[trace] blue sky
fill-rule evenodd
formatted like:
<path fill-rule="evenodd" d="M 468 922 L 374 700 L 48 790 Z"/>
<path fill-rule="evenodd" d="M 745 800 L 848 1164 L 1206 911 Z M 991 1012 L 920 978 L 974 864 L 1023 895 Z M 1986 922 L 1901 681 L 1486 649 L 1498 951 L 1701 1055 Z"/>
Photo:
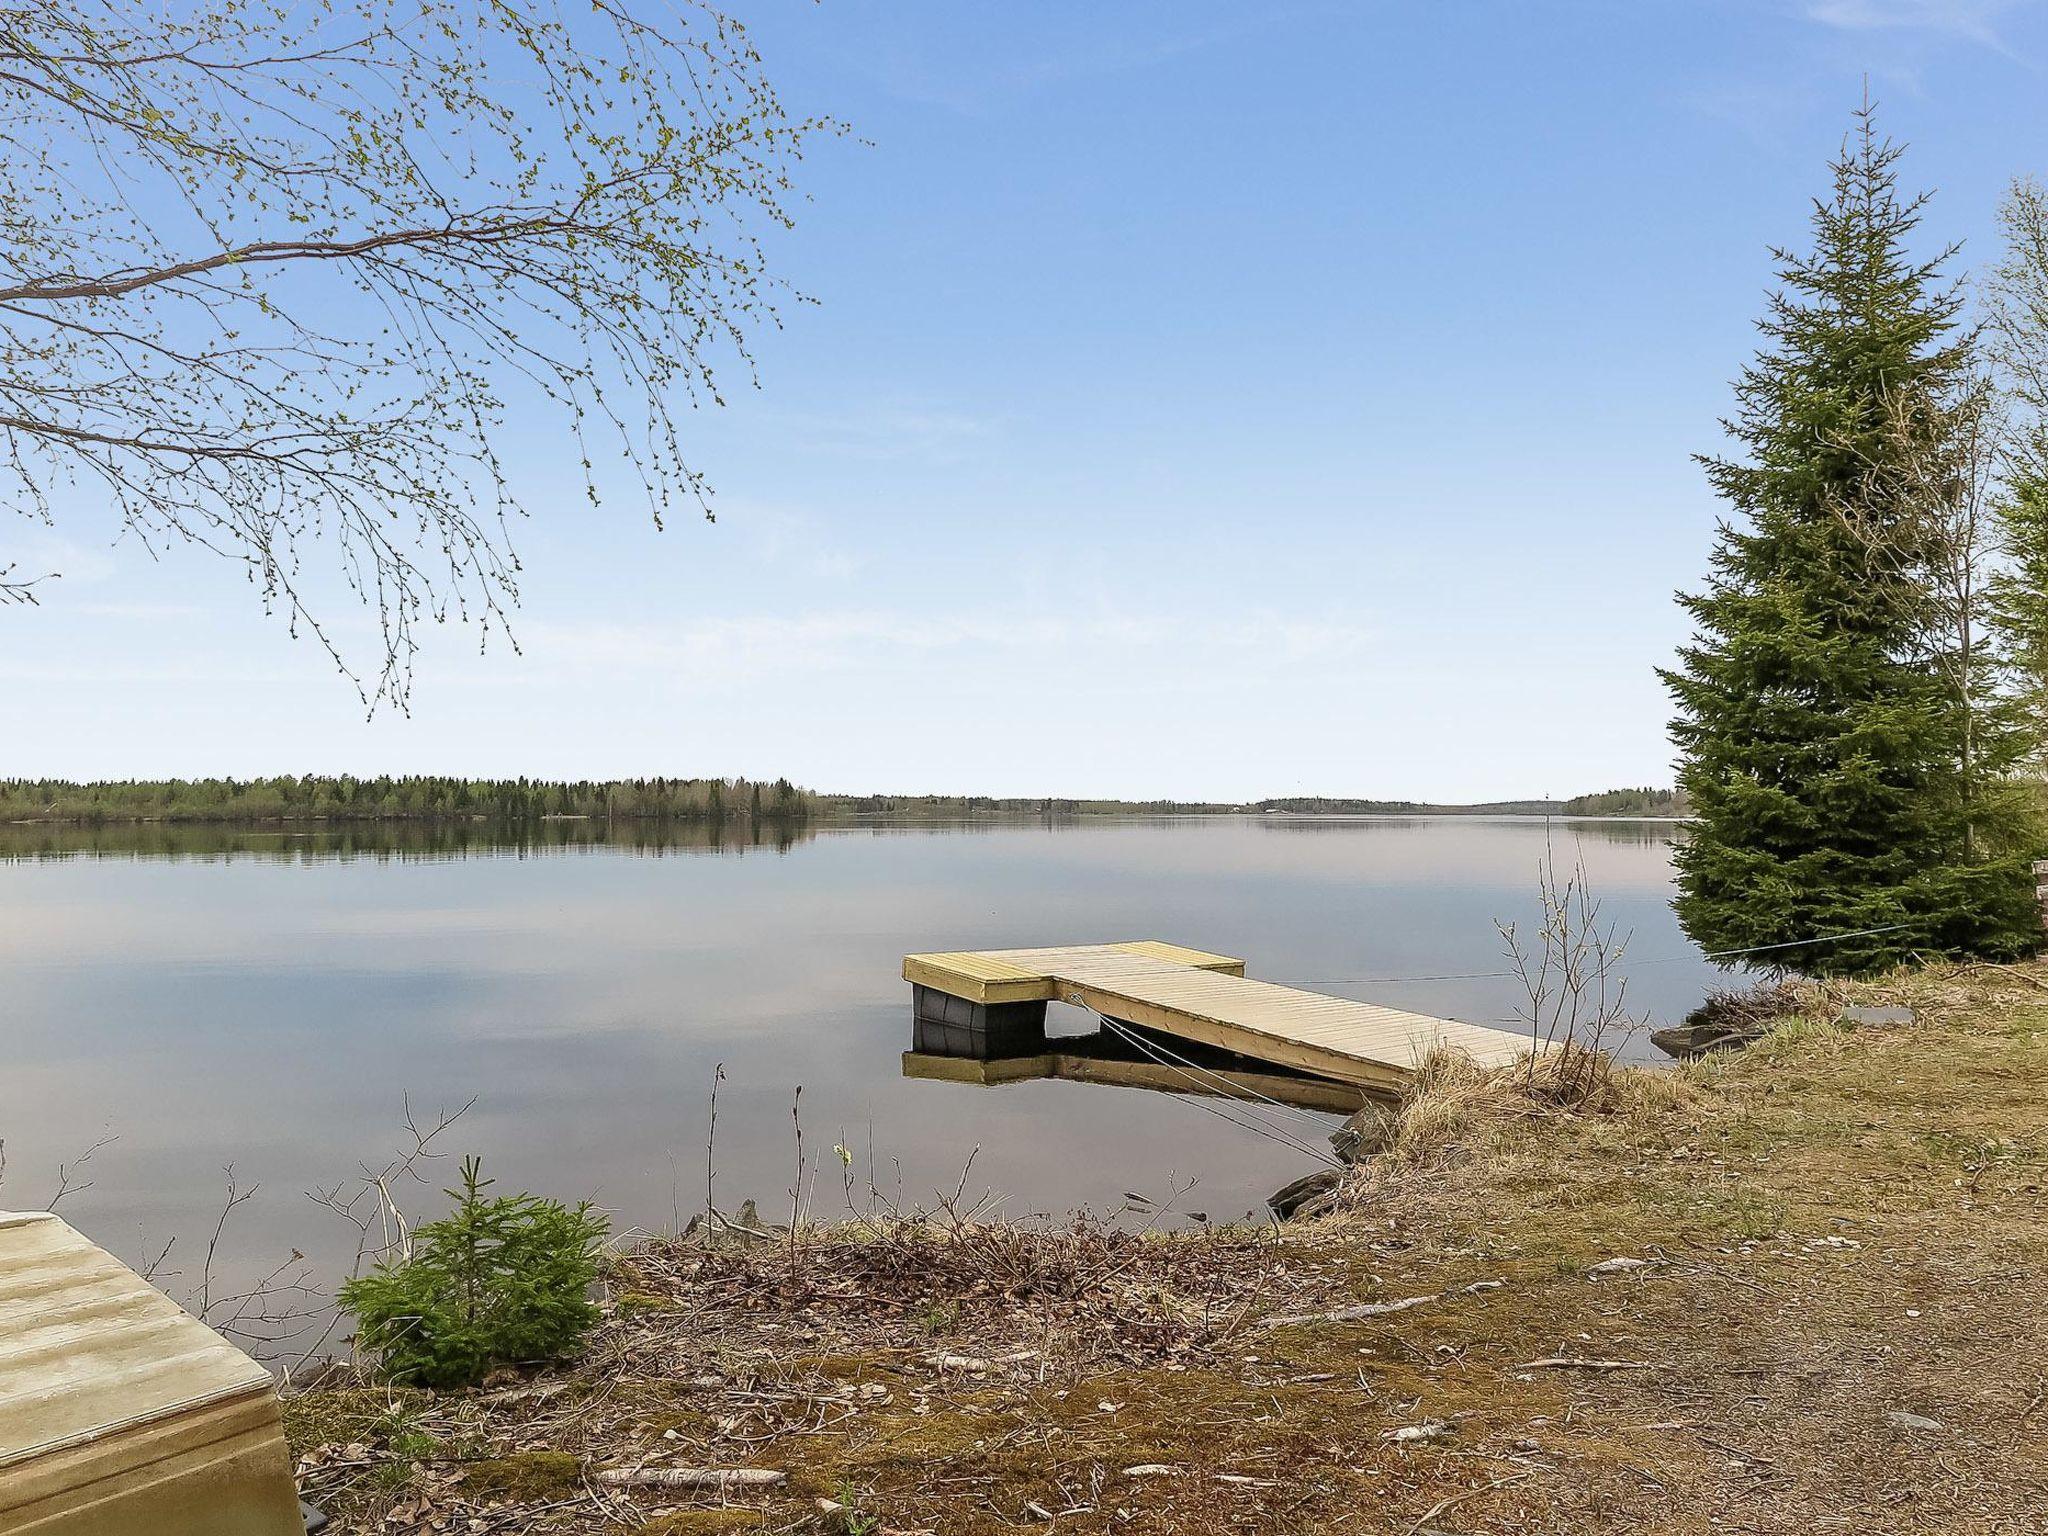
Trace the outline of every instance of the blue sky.
<path fill-rule="evenodd" d="M 264 618 L 240 577 L 181 550 L 154 560 L 79 507 L 57 535 L 7 529 L 1 558 L 64 571 L 41 609 L 0 613 L 0 677 L 12 721 L 0 773 L 88 776 L 331 771 L 567 775 L 782 773 L 825 789 L 1210 797 L 1314 793 L 1469 799 L 1668 780 L 1667 705 L 1652 671 L 1684 636 L 1670 594 L 1702 570 L 1716 510 L 1689 455 L 1712 447 L 1769 280 L 1768 245 L 1795 241 L 1867 75 L 1914 183 L 1937 189 L 1927 233 L 1989 258 L 1997 197 L 2015 174 L 2048 174 L 2048 4 L 1967 0 L 1329 4 L 741 1 L 787 101 L 849 120 L 866 141 L 814 152 L 800 228 L 771 248 L 783 272 L 815 300 L 759 345 L 761 386 L 693 419 L 695 462 L 716 484 L 721 520 L 652 530 L 627 501 L 590 513 L 548 423 L 522 421 L 514 468 L 536 517 L 517 536 L 528 570 L 519 657 L 443 630 L 419 667 L 412 716 L 363 714 L 321 655 Z"/>

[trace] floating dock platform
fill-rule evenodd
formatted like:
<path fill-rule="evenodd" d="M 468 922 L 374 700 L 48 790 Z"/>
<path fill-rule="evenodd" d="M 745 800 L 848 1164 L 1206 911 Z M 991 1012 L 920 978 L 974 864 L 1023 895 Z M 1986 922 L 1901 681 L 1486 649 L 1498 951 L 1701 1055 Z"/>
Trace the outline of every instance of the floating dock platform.
<path fill-rule="evenodd" d="M 1529 1053 L 1527 1038 L 1510 1032 L 1249 979 L 1242 960 L 1154 941 L 1045 948 L 907 955 L 902 974 L 913 986 L 917 1053 L 985 1061 L 1038 1056 L 1047 1052 L 1043 1012 L 1049 1000 L 1076 1004 L 1120 1022 L 1383 1095 L 1399 1094 L 1429 1052 L 1439 1046 L 1459 1049 L 1483 1066 L 1508 1065 Z"/>

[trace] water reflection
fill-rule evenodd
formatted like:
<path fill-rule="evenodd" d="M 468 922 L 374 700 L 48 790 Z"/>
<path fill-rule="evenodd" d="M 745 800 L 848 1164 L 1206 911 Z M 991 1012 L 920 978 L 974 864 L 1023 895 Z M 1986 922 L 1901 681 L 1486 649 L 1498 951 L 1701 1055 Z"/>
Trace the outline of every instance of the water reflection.
<path fill-rule="evenodd" d="M 1393 831 L 1438 823 L 1461 820 L 1486 825 L 1521 825 L 1545 829 L 1559 841 L 1575 843 L 1589 838 L 1601 842 L 1648 847 L 1669 845 L 1683 830 L 1683 821 L 1644 818 L 1622 819 L 1527 816 L 1386 816 L 1261 816 L 1255 820 L 1260 829 L 1273 832 L 1339 835 L 1381 829 Z"/>
<path fill-rule="evenodd" d="M 1355 1086 L 1288 1070 L 1283 1067 L 1176 1038 L 1161 1039 L 1153 1049 L 1124 1033 L 1104 1030 L 1048 1041 L 1043 1051 L 989 1057 L 916 1047 L 901 1056 L 904 1077 L 993 1088 L 1028 1081 L 1065 1081 L 1234 1101 L 1258 1116 L 1266 1103 L 1330 1115 L 1346 1115 L 1364 1106 L 1367 1095 Z"/>
<path fill-rule="evenodd" d="M 0 861 L 56 859 L 81 855 L 159 859 L 226 859 L 245 857 L 304 862 L 363 859 L 398 862 L 456 858 L 472 854 L 519 855 L 607 847 L 657 855 L 672 852 L 743 854 L 757 849 L 783 853 L 818 834 L 814 823 L 767 820 L 718 823 L 630 820 L 612 823 L 577 817 L 560 817 L 509 826 L 487 820 L 229 824 L 196 823 L 0 824 Z"/>

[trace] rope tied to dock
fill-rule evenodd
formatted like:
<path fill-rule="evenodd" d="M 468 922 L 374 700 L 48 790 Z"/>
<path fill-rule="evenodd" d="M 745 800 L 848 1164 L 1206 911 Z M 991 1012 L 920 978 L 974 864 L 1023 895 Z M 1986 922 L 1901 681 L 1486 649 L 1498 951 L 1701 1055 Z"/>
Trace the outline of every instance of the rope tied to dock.
<path fill-rule="evenodd" d="M 1176 1053 L 1159 1041 L 1147 1038 L 1126 1023 L 1090 1008 L 1101 1025 L 1157 1062 L 1174 1070 L 1182 1077 L 1199 1083 L 1206 1080 L 1220 1096 L 1240 1094 L 1272 1106 L 1279 1113 L 1320 1130 L 1325 1122 L 1314 1113 L 1258 1092 L 1247 1084 L 1234 1082 L 1223 1074 Z"/>
<path fill-rule="evenodd" d="M 1237 1095 L 1241 1093 L 1271 1105 L 1285 1113 L 1299 1116 L 1320 1131 L 1323 1125 L 1306 1112 L 1277 1102 L 1249 1088 L 1209 1074 L 1215 1080 L 1209 1084 L 1166 1058 L 1170 1054 L 1110 1017 L 1097 1012 L 1096 1017 L 1105 1028 L 1188 1081 L 1198 1093 L 1225 1098 L 1247 1118 L 1243 1119 L 1199 1096 L 1188 1101 L 1196 1108 L 1215 1115 L 1229 1123 L 1337 1169 L 1346 1166 L 1330 1153 L 1298 1138 Z M 1203 1071 L 1198 1065 L 1187 1061 L 1186 1066 Z"/>

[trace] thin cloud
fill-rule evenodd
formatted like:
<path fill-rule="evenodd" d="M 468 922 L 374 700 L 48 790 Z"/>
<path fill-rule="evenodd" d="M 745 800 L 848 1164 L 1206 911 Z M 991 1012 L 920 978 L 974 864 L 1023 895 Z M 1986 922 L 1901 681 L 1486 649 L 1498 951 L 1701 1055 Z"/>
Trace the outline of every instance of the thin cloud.
<path fill-rule="evenodd" d="M 866 567 L 867 559 L 839 543 L 840 524 L 810 514 L 756 504 L 725 504 L 720 513 L 722 525 L 738 532 L 755 561 L 781 572 L 797 573 L 826 585 L 850 587 Z"/>
<path fill-rule="evenodd" d="M 1354 619 L 1252 615 L 1220 625 L 1165 615 L 1007 612 L 970 617 L 931 617 L 882 609 L 794 616 L 757 615 L 653 626 L 596 624 L 532 626 L 527 634 L 529 659 L 554 667 L 740 679 L 898 667 L 917 658 L 973 652 L 986 656 L 1026 655 L 1038 662 L 1065 653 L 1099 666 L 1206 658 L 1250 666 L 1324 664 L 1354 660 L 1374 648 L 1373 630 Z"/>
<path fill-rule="evenodd" d="M 966 116 L 981 115 L 1042 90 L 1139 71 L 1234 40 L 1279 19 L 1270 15 L 1120 42 L 1091 25 L 1082 26 L 1063 39 L 1048 39 L 1042 16 L 1020 10 L 1013 35 L 997 46 L 980 39 L 960 42 L 950 51 L 928 37 L 906 33 L 883 58 L 851 61 L 897 99 Z"/>
<path fill-rule="evenodd" d="M 208 617 L 212 611 L 198 604 L 166 602 L 86 602 L 76 606 L 76 613 L 93 617 L 147 620 L 151 621 Z"/>
<path fill-rule="evenodd" d="M 1808 0 L 1803 12 L 1809 20 L 1845 31 L 1915 31 L 1941 33 L 1966 39 L 2007 52 L 1995 23 L 2024 0 Z"/>
<path fill-rule="evenodd" d="M 783 413 L 777 422 L 798 449 L 878 462 L 958 463 L 994 434 L 999 424 L 996 419 L 958 411 L 886 404 L 838 413 Z"/>

